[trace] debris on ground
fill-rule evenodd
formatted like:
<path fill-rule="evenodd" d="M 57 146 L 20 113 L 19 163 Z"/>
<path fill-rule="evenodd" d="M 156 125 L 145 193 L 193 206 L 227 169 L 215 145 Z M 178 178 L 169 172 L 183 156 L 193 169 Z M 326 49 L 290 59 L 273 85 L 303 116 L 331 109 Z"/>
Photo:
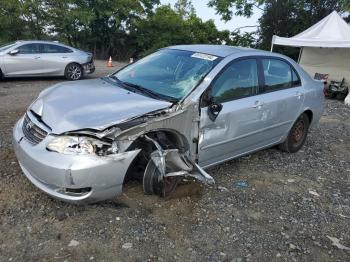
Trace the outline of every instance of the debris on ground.
<path fill-rule="evenodd" d="M 229 190 L 227 188 L 222 186 L 219 186 L 217 187 L 219 191 L 224 192 L 228 192 Z"/>
<path fill-rule="evenodd" d="M 338 248 L 342 250 L 346 250 L 350 251 L 350 248 L 345 246 L 341 244 L 340 245 L 340 240 L 338 238 L 332 237 L 331 237 L 327 235 L 327 238 L 331 240 L 332 241 L 332 245 L 337 247 Z"/>
<path fill-rule="evenodd" d="M 317 192 L 313 190 L 309 190 L 309 192 L 310 194 L 315 196 L 320 197 L 320 196 Z"/>
<path fill-rule="evenodd" d="M 132 246 L 132 243 L 126 243 L 122 245 L 123 250 L 124 249 L 128 249 L 132 248 L 133 244 Z"/>
<path fill-rule="evenodd" d="M 80 243 L 77 241 L 73 239 L 73 241 L 72 239 L 68 245 L 70 247 L 74 247 L 79 245 Z"/>
<path fill-rule="evenodd" d="M 247 188 L 249 185 L 247 181 L 245 180 L 239 180 L 234 182 L 234 187 L 240 189 Z"/>

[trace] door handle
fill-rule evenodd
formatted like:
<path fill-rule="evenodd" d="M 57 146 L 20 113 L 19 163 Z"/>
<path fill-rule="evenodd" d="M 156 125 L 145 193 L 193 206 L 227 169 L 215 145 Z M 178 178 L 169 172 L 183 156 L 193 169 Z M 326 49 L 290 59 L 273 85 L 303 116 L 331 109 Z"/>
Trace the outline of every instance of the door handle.
<path fill-rule="evenodd" d="M 294 97 L 298 97 L 296 98 L 301 99 L 301 97 L 305 94 L 300 92 L 298 91 L 297 91 L 294 96 Z"/>
<path fill-rule="evenodd" d="M 67 56 L 62 56 L 63 59 L 67 58 Z"/>
<path fill-rule="evenodd" d="M 255 101 L 254 106 L 253 104 L 253 108 L 257 108 L 260 109 L 264 104 L 264 103 L 259 101 Z"/>
<path fill-rule="evenodd" d="M 36 57 L 33 58 L 35 59 L 40 59 L 40 56 L 36 56 Z"/>

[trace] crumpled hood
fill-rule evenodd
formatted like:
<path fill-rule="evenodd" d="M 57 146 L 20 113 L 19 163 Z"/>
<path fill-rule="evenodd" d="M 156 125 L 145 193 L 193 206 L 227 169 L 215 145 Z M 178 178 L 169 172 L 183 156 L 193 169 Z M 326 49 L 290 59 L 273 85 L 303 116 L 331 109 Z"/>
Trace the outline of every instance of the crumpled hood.
<path fill-rule="evenodd" d="M 135 117 L 171 106 L 170 102 L 155 99 L 131 92 L 118 86 L 101 79 L 96 79 L 92 80 L 87 80 L 72 82 L 68 82 L 56 85 L 43 91 L 35 102 L 31 105 L 30 109 L 42 117 L 42 121 L 46 123 L 52 130 L 52 133 L 58 134 L 66 132 L 88 128 L 102 130 L 114 124 L 117 124 L 131 118 Z"/>

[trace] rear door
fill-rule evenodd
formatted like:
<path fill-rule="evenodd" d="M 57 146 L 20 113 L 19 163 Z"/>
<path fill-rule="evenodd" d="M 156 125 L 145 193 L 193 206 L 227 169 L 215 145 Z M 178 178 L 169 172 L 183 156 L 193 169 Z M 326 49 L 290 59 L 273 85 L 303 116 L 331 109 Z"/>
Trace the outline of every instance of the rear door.
<path fill-rule="evenodd" d="M 4 62 L 6 73 L 5 71 L 6 76 L 10 76 L 35 75 L 40 74 L 45 67 L 41 62 L 40 58 L 41 56 L 39 48 L 39 44 L 34 43 L 30 44 L 25 44 L 18 47 L 19 52 L 14 55 L 6 54 L 4 57 Z"/>
<path fill-rule="evenodd" d="M 44 43 L 46 44 L 40 44 L 40 49 L 42 54 L 41 59 L 41 60 L 46 66 L 45 72 L 46 74 L 55 75 L 62 75 L 66 66 L 69 62 L 69 55 L 73 52 L 71 49 L 58 45 L 52 44 L 48 44 Z"/>
<path fill-rule="evenodd" d="M 264 83 L 260 96 L 260 100 L 263 105 L 262 107 L 265 120 L 264 122 L 265 126 L 265 137 L 267 137 L 269 141 L 277 143 L 288 133 L 291 127 L 300 114 L 301 107 L 303 103 L 305 92 L 300 79 L 296 71 L 290 63 L 283 59 L 272 57 L 261 57 L 260 61 L 262 70 L 262 76 Z"/>
<path fill-rule="evenodd" d="M 264 128 L 266 124 L 263 116 L 264 112 L 258 93 L 259 87 L 259 77 L 257 60 L 254 58 L 243 58 L 245 59 L 235 60 L 225 68 L 213 82 L 202 100 L 208 100 L 201 109 L 200 126 L 200 133 L 198 146 L 199 160 L 199 164 L 204 167 L 215 164 L 257 149 L 266 145 L 268 142 L 264 136 Z M 211 116 L 209 109 L 214 105 L 222 107 L 214 120 Z"/>

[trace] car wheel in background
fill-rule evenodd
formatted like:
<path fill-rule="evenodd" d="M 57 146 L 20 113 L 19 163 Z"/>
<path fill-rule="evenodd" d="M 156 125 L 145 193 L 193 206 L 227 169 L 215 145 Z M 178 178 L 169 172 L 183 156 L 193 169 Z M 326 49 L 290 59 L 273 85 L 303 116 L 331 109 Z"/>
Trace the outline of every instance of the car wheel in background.
<path fill-rule="evenodd" d="M 65 76 L 67 79 L 72 81 L 79 80 L 83 77 L 83 70 L 82 66 L 77 63 L 71 63 L 67 65 L 65 71 Z"/>
<path fill-rule="evenodd" d="M 307 135 L 310 123 L 308 116 L 304 113 L 296 120 L 296 121 L 289 132 L 288 136 L 284 142 L 279 145 L 279 148 L 283 151 L 291 153 L 294 153 L 298 151 L 302 147 L 305 142 Z"/>

